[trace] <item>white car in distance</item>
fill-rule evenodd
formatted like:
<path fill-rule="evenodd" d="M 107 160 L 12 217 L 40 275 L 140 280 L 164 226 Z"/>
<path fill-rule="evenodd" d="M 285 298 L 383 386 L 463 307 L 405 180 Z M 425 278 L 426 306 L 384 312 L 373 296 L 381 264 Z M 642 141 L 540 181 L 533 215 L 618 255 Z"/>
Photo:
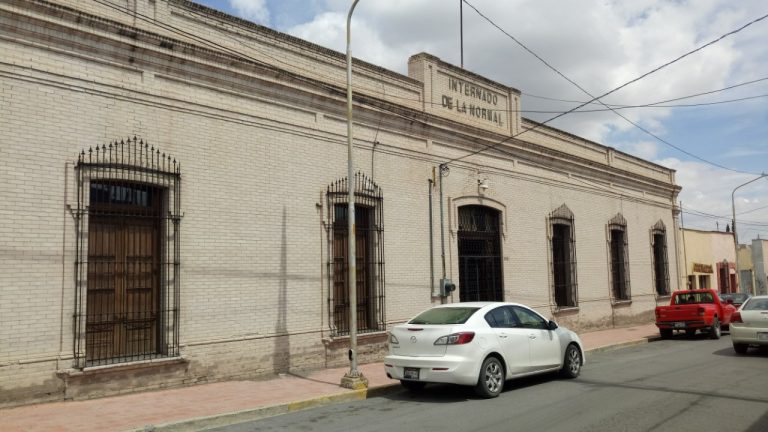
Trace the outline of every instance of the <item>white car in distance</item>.
<path fill-rule="evenodd" d="M 577 334 L 547 319 L 529 307 L 516 303 L 488 302 L 468 302 L 439 305 L 424 311 L 406 323 L 394 326 L 389 333 L 389 355 L 384 359 L 386 373 L 390 378 L 400 380 L 403 386 L 410 390 L 420 390 L 428 383 L 449 383 L 472 386 L 480 397 L 489 398 L 498 396 L 503 388 L 505 380 L 543 373 L 559 371 L 564 378 L 576 378 L 585 362 L 583 346 Z"/>

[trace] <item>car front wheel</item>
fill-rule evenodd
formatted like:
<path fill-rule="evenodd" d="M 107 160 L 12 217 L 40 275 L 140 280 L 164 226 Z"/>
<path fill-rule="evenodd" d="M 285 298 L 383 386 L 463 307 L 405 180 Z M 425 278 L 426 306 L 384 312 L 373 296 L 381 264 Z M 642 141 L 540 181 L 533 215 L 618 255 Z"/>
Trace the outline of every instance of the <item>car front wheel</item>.
<path fill-rule="evenodd" d="M 560 375 L 566 378 L 575 378 L 579 376 L 582 364 L 582 358 L 580 350 L 574 345 L 572 344 L 567 347 L 564 358 L 564 362 L 561 370 L 560 371 Z"/>
<path fill-rule="evenodd" d="M 488 357 L 483 362 L 480 371 L 477 383 L 475 387 L 475 391 L 480 397 L 487 398 L 493 398 L 499 395 L 503 388 L 505 377 L 504 368 L 499 359 L 495 357 Z"/>

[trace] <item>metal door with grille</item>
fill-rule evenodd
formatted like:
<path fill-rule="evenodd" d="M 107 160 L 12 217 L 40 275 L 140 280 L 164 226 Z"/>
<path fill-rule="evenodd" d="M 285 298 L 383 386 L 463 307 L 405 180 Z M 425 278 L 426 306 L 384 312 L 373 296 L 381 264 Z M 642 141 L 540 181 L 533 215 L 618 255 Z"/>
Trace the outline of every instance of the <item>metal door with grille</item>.
<path fill-rule="evenodd" d="M 503 301 L 503 295 L 499 222 L 499 212 L 492 208 L 476 205 L 459 207 L 458 241 L 460 301 Z"/>
<path fill-rule="evenodd" d="M 179 356 L 181 183 L 179 165 L 174 159 L 135 137 L 124 141 L 115 142 L 81 152 L 76 166 L 77 180 L 77 210 L 74 214 L 76 227 L 76 280 L 74 322 L 74 349 L 75 368 Z"/>
<path fill-rule="evenodd" d="M 86 336 L 86 360 L 139 356 L 156 352 L 158 334 L 160 271 L 160 237 L 162 189 L 137 184 L 94 182 L 91 187 L 88 246 L 88 265 Z"/>

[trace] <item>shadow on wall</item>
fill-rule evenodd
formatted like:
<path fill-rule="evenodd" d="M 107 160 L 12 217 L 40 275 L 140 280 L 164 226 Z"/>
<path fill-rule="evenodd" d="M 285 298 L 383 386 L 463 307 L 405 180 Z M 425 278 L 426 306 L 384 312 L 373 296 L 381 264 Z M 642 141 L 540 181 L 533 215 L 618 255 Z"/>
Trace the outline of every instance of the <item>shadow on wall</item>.
<path fill-rule="evenodd" d="M 276 373 L 288 373 L 290 366 L 290 342 L 287 332 L 287 281 L 288 277 L 287 270 L 287 214 L 285 206 L 283 207 L 280 258 L 280 267 L 278 279 L 278 296 L 277 303 L 278 311 L 275 330 L 273 357 L 273 371 Z"/>

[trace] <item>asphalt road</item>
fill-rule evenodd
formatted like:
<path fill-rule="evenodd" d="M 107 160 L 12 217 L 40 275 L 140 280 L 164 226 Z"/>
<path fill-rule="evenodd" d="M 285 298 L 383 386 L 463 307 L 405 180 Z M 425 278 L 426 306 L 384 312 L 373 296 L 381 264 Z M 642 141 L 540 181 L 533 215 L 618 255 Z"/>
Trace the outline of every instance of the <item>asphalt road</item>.
<path fill-rule="evenodd" d="M 336 405 L 215 429 L 219 432 L 273 431 L 425 431 L 451 432 L 456 431 L 663 431 L 678 432 L 693 431 L 768 432 L 768 353 L 751 349 L 747 356 L 736 356 L 731 346 L 730 338 L 726 333 L 721 340 L 710 340 L 703 337 L 689 338 L 682 336 L 633 347 L 590 355 L 580 377 L 574 380 L 563 380 L 551 375 L 507 382 L 503 393 L 497 399 L 483 400 L 475 397 L 471 390 L 456 386 L 432 385 L 416 395 L 402 390 L 363 401 Z"/>

